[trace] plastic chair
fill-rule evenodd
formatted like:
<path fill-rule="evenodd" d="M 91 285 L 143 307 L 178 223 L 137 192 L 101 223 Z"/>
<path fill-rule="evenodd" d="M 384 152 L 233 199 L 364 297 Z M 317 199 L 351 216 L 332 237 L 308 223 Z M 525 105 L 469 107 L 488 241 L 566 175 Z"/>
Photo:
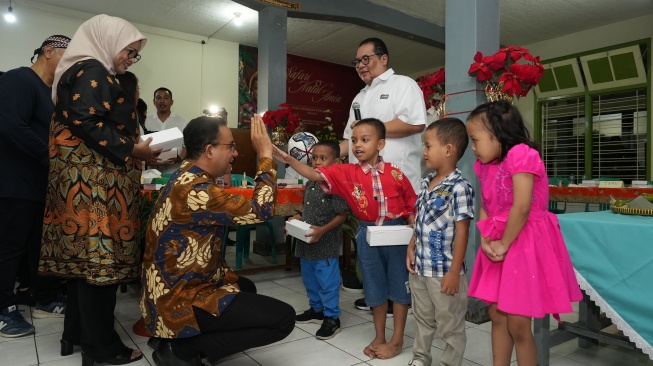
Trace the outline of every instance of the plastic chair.
<path fill-rule="evenodd" d="M 267 221 L 258 224 L 236 225 L 235 227 L 236 233 L 236 260 L 235 269 L 242 269 L 243 258 L 249 258 L 250 247 L 251 231 L 255 227 L 263 225 L 267 227 L 270 237 L 272 241 L 271 246 L 271 262 L 276 265 L 277 261 L 277 255 L 274 231 L 271 223 Z M 233 231 L 234 226 L 227 226 L 223 237 L 222 248 L 223 253 L 226 253 L 226 246 L 228 235 L 230 230 Z"/>
<path fill-rule="evenodd" d="M 231 186 L 234 187 L 241 187 L 243 178 L 243 174 L 231 174 Z M 254 186 L 255 182 L 253 177 L 247 176 L 247 184 L 250 185 Z"/>
<path fill-rule="evenodd" d="M 242 269 L 243 258 L 249 258 L 251 233 L 251 230 L 258 226 L 263 226 L 267 227 L 269 235 L 272 241 L 271 248 L 272 263 L 277 264 L 277 254 L 274 231 L 272 224 L 267 221 L 263 222 L 254 224 L 238 225 L 230 227 L 226 227 L 223 239 L 222 248 L 224 254 L 226 251 L 226 244 L 229 231 L 235 228 L 236 232 L 236 260 L 235 269 Z M 232 186 L 238 187 L 242 185 L 243 174 L 231 174 L 231 182 Z M 248 176 L 247 181 L 249 184 L 254 185 L 254 179 Z"/>

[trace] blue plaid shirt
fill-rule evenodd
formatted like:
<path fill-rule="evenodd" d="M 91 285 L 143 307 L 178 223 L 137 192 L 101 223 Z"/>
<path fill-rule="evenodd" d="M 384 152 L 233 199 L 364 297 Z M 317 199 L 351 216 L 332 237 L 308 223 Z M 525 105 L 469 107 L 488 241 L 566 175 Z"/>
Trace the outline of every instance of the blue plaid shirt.
<path fill-rule="evenodd" d="M 455 222 L 474 218 L 474 192 L 471 185 L 461 174 L 460 170 L 456 169 L 429 192 L 428 187 L 436 172 L 429 174 L 421 183 L 421 188 L 416 203 L 417 212 L 414 226 L 415 244 L 415 269 L 419 275 L 427 277 L 443 277 L 452 265 L 455 233 Z M 464 261 L 460 274 L 467 272 Z"/>

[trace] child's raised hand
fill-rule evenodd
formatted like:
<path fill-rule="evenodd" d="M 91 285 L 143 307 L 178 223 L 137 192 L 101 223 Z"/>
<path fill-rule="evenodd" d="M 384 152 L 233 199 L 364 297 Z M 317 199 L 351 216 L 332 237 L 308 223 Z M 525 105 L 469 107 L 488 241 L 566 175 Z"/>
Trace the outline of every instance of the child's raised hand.
<path fill-rule="evenodd" d="M 450 271 L 445 274 L 441 283 L 441 293 L 452 296 L 459 292 L 460 274 Z"/>
<path fill-rule="evenodd" d="M 273 154 L 274 158 L 284 163 L 288 163 L 289 159 L 289 155 L 285 152 L 277 147 L 278 146 L 273 145 Z"/>

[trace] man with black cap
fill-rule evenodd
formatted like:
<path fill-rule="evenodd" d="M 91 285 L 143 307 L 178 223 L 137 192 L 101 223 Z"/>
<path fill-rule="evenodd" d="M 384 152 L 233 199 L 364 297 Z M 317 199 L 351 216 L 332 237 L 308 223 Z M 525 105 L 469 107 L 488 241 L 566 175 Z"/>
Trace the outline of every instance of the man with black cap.
<path fill-rule="evenodd" d="M 34 328 L 17 309 L 13 292 L 16 276 L 22 257 L 26 255 L 36 305 L 33 314 L 34 318 L 62 317 L 65 312 L 65 298 L 58 294 L 58 280 L 36 276 L 41 243 L 44 207 L 49 166 L 48 142 L 50 121 L 54 108 L 51 92 L 55 71 L 60 59 L 68 45 L 70 37 L 55 35 L 49 37 L 34 51 L 32 67 L 22 67 L 11 70 L 0 77 L 0 172 L 6 175 L 0 180 L 0 272 L 0 337 L 18 337 L 34 333 Z"/>

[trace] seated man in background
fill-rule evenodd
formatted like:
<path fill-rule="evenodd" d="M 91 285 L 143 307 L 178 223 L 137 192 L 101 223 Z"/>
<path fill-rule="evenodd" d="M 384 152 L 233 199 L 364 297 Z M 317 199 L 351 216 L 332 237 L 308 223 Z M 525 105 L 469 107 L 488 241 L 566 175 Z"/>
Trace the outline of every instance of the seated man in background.
<path fill-rule="evenodd" d="M 161 131 L 177 127 L 182 133 L 188 122 L 186 119 L 172 112 L 171 108 L 174 102 L 171 90 L 167 88 L 161 87 L 155 90 L 153 102 L 157 111 L 147 117 L 144 124 L 144 128 L 148 133 Z M 180 166 L 182 161 L 185 156 L 185 148 L 177 152 L 177 157 L 173 159 L 168 159 L 147 164 L 153 166 L 162 173 L 171 173 L 177 170 Z"/>
<path fill-rule="evenodd" d="M 232 133 L 222 118 L 200 117 L 191 121 L 183 131 L 187 157 L 181 168 L 174 173 L 153 208 L 147 227 L 142 279 L 143 291 L 140 304 L 147 332 L 152 336 L 159 338 L 153 358 L 157 365 L 201 365 L 201 358 L 206 357 L 213 362 L 229 355 L 282 340 L 294 329 L 295 311 L 289 304 L 257 293 L 253 282 L 237 275 L 225 262 L 221 247 L 225 226 L 260 222 L 271 218 L 277 193 L 276 182 L 276 165 L 272 159 L 272 144 L 261 118 L 257 115 L 252 119 L 251 136 L 253 148 L 259 157 L 254 196 L 250 199 L 225 192 L 215 179 L 229 172 L 237 153 Z"/>

